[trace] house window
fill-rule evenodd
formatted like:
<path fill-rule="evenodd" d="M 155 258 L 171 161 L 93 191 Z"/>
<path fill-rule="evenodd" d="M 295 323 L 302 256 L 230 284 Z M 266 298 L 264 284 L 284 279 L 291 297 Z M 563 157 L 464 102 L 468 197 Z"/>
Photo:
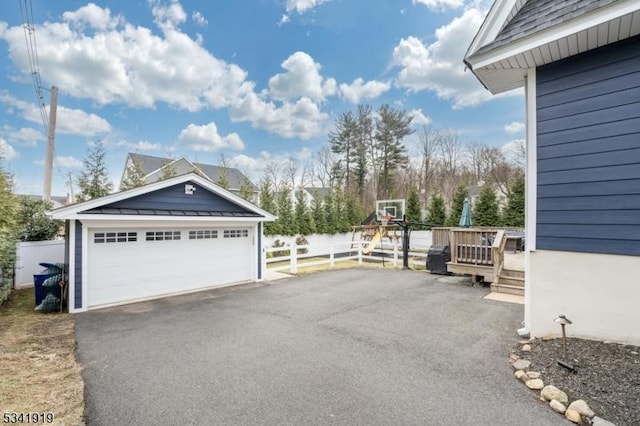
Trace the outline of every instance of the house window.
<path fill-rule="evenodd" d="M 177 240 L 181 240 L 181 231 L 146 231 L 146 241 L 160 241 Z"/>
<path fill-rule="evenodd" d="M 224 230 L 224 238 L 237 238 L 248 237 L 248 230 L 246 229 L 230 229 L 228 230 Z"/>
<path fill-rule="evenodd" d="M 190 230 L 189 233 L 189 239 L 191 240 L 195 240 L 195 239 L 199 240 L 204 239 L 213 239 L 218 238 L 218 231 L 216 230 Z"/>
<path fill-rule="evenodd" d="M 112 243 L 133 242 L 137 241 L 137 232 L 101 232 L 94 234 L 94 243 Z"/>

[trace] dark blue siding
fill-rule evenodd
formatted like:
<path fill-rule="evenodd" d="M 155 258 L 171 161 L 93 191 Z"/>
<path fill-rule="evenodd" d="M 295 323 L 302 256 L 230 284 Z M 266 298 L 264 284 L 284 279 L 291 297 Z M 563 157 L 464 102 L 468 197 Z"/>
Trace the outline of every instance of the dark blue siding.
<path fill-rule="evenodd" d="M 75 282 L 74 293 L 74 305 L 76 309 L 82 308 L 82 260 L 83 256 L 82 249 L 82 225 L 80 221 L 76 220 L 74 225 L 75 227 L 75 236 L 74 247 L 75 251 L 74 258 L 74 270 L 73 270 Z"/>
<path fill-rule="evenodd" d="M 640 36 L 632 39 L 538 68 L 537 73 L 537 155 L 538 159 L 537 220 L 537 248 L 555 250 L 632 255 L 640 255 Z"/>
<path fill-rule="evenodd" d="M 103 208 L 150 209 L 157 210 L 185 210 L 214 212 L 232 212 L 236 213 L 249 211 L 244 208 L 223 198 L 192 182 L 186 182 L 196 187 L 195 191 L 192 195 L 185 194 L 185 183 L 179 184 L 146 194 L 110 204 Z"/>

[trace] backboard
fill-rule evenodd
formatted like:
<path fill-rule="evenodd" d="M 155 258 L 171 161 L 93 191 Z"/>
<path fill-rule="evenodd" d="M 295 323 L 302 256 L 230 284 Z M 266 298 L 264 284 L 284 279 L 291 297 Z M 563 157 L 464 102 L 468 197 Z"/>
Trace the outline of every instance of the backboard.
<path fill-rule="evenodd" d="M 379 222 L 398 220 L 402 220 L 404 216 L 405 212 L 405 199 L 395 199 L 391 200 L 376 200 L 376 206 L 375 204 L 376 214 L 376 220 Z"/>

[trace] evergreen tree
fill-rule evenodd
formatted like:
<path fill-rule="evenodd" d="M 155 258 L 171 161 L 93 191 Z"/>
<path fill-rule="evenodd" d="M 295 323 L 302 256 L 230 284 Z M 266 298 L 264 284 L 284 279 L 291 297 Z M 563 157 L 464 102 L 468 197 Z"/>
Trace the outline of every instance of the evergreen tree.
<path fill-rule="evenodd" d="M 357 121 L 352 112 L 348 111 L 338 115 L 335 122 L 335 131 L 329 133 L 329 141 L 333 152 L 342 156 L 341 168 L 344 175 L 346 187 L 348 191 L 351 188 L 352 162 L 356 148 L 357 132 Z"/>
<path fill-rule="evenodd" d="M 522 172 L 518 172 L 515 176 L 510 187 L 508 201 L 503 214 L 503 225 L 514 227 L 524 227 L 525 221 L 525 184 L 524 175 Z"/>
<path fill-rule="evenodd" d="M 473 223 L 477 226 L 498 226 L 500 223 L 499 219 L 497 199 L 492 185 L 488 183 L 482 186 L 473 210 Z"/>
<path fill-rule="evenodd" d="M 453 196 L 452 204 L 449 216 L 447 218 L 445 225 L 452 227 L 458 226 L 461 217 L 464 204 L 464 200 L 469 197 L 469 193 L 465 185 L 462 184 L 457 187 Z"/>
<path fill-rule="evenodd" d="M 297 189 L 295 196 L 296 200 L 295 207 L 295 221 L 297 225 L 297 233 L 306 236 L 312 234 L 315 230 L 313 219 L 306 204 L 304 197 L 304 191 L 301 189 Z"/>
<path fill-rule="evenodd" d="M 11 286 L 15 261 L 16 237 L 16 230 L 18 210 L 18 204 L 16 198 L 13 194 L 13 180 L 11 175 L 5 172 L 0 164 L 0 306 L 8 296 Z"/>
<path fill-rule="evenodd" d="M 78 185 L 80 189 L 80 193 L 78 197 L 79 201 L 85 201 L 101 197 L 109 194 L 113 188 L 113 183 L 109 181 L 108 172 L 105 160 L 106 155 L 103 144 L 98 141 L 89 151 L 87 156 L 83 161 L 85 169 L 80 175 L 78 179 Z"/>
<path fill-rule="evenodd" d="M 338 224 L 338 219 L 336 214 L 334 202 L 334 198 L 333 194 L 329 194 L 325 196 L 323 206 L 325 221 L 325 233 L 334 234 L 337 232 Z"/>
<path fill-rule="evenodd" d="M 431 197 L 429 205 L 428 214 L 426 221 L 429 225 L 434 226 L 441 226 L 445 223 L 446 217 L 446 213 L 444 201 L 442 197 L 439 193 L 434 193 Z"/>
<path fill-rule="evenodd" d="M 418 194 L 415 188 L 411 188 L 407 201 L 406 210 L 406 217 L 409 222 L 422 222 L 422 217 L 421 208 Z"/>
<path fill-rule="evenodd" d="M 19 212 L 17 225 L 18 229 L 17 236 L 20 241 L 45 241 L 55 238 L 61 225 L 60 221 L 55 221 L 46 214 L 52 207 L 52 202 L 44 200 L 37 200 L 26 196 L 22 196 L 19 201 Z"/>
<path fill-rule="evenodd" d="M 349 212 L 347 207 L 347 203 L 345 197 L 344 192 L 338 189 L 338 190 L 334 192 L 334 209 L 336 221 L 335 226 L 335 231 L 340 233 L 347 232 L 351 229 L 349 221 Z"/>
<path fill-rule="evenodd" d="M 259 196 L 260 196 L 260 207 L 264 210 L 272 214 L 277 214 L 277 211 L 275 203 L 274 195 L 271 182 L 269 179 L 264 179 L 261 184 Z M 264 231 L 266 235 L 274 235 L 278 233 L 278 222 L 264 222 Z"/>
<path fill-rule="evenodd" d="M 146 175 L 141 163 L 138 159 L 132 159 L 131 163 L 127 165 L 125 176 L 120 185 L 120 191 L 136 188 L 142 186 L 146 183 L 145 179 L 145 175 Z"/>
<path fill-rule="evenodd" d="M 293 208 L 290 195 L 291 191 L 286 185 L 278 195 L 277 204 L 279 229 L 280 234 L 285 235 L 296 235 L 298 231 L 297 223 L 295 221 Z"/>
<path fill-rule="evenodd" d="M 320 196 L 316 192 L 312 203 L 312 207 L 311 211 L 317 233 L 327 233 L 326 219 L 322 201 Z"/>
<path fill-rule="evenodd" d="M 378 110 L 378 118 L 376 118 L 375 134 L 376 148 L 380 155 L 379 160 L 381 169 L 380 172 L 380 181 L 378 189 L 378 196 L 385 198 L 392 196 L 394 174 L 397 169 L 407 164 L 408 160 L 405 147 L 402 142 L 404 138 L 412 133 L 411 125 L 412 117 L 407 115 L 404 111 L 399 111 L 395 110 L 387 104 L 383 104 Z"/>
<path fill-rule="evenodd" d="M 239 191 L 239 195 L 244 199 L 251 202 L 254 202 L 255 194 L 253 190 L 253 186 L 249 180 L 248 178 L 244 177 Z"/>
<path fill-rule="evenodd" d="M 346 215 L 348 227 L 346 232 L 351 231 L 351 227 L 360 225 L 362 218 L 362 209 L 357 199 L 352 196 L 348 196 L 346 200 Z"/>

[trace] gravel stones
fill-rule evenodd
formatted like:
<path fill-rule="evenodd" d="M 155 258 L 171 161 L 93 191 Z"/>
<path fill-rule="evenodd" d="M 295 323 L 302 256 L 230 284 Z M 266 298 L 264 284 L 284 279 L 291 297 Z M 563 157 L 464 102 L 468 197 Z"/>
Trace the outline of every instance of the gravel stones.
<path fill-rule="evenodd" d="M 560 414 L 564 414 L 566 410 L 566 409 L 565 405 L 561 403 L 556 400 L 551 400 L 549 405 L 554 411 L 560 413 Z"/>
<path fill-rule="evenodd" d="M 567 404 L 569 400 L 567 394 L 556 387 L 552 385 L 548 385 L 543 388 L 541 392 L 541 396 L 547 401 L 555 400 L 563 404 Z"/>
<path fill-rule="evenodd" d="M 530 389 L 534 390 L 538 390 L 543 389 L 544 385 L 543 381 L 540 379 L 530 379 L 525 382 L 525 385 Z"/>
<path fill-rule="evenodd" d="M 574 410 L 581 414 L 583 416 L 585 416 L 591 418 L 596 414 L 592 411 L 584 400 L 575 400 L 577 401 L 573 401 L 569 406 L 568 409 Z"/>
<path fill-rule="evenodd" d="M 565 416 L 566 418 L 574 423 L 578 424 L 582 424 L 582 420 L 581 416 L 577 411 L 568 409 L 565 412 Z"/>
<path fill-rule="evenodd" d="M 515 370 L 524 370 L 530 367 L 531 363 L 530 361 L 523 359 L 519 359 L 513 363 L 512 366 Z"/>

